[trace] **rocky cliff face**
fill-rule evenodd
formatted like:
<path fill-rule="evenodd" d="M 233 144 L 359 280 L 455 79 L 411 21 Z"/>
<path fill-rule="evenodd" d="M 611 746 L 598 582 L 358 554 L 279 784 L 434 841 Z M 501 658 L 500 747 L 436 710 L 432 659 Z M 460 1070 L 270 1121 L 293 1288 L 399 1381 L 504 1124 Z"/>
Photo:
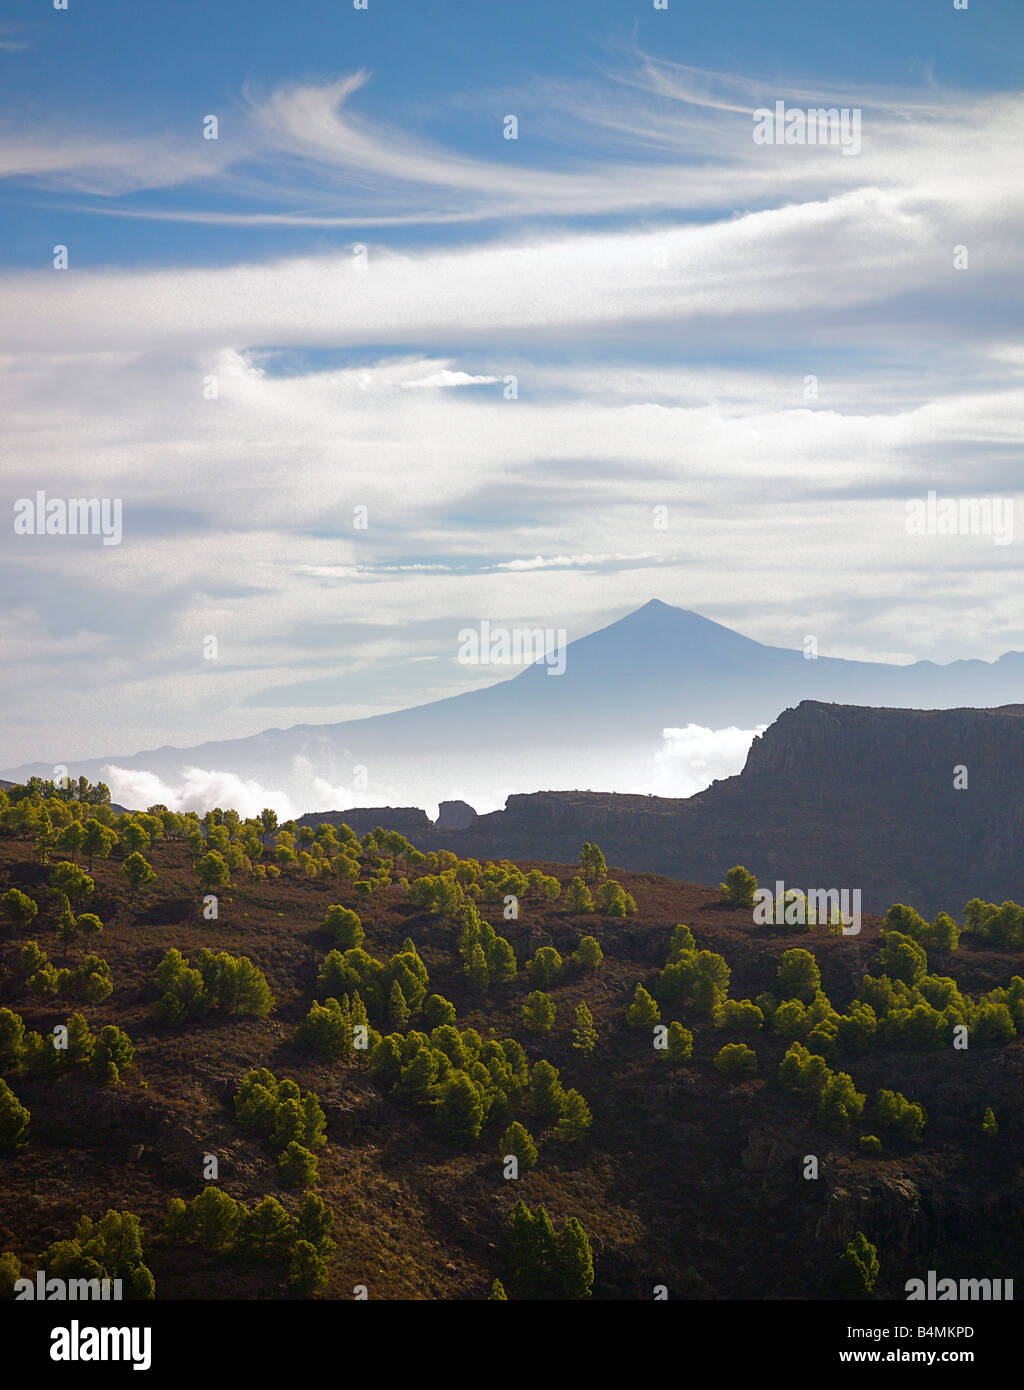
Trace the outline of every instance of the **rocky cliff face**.
<path fill-rule="evenodd" d="M 343 823 L 348 825 L 356 834 L 362 836 L 378 827 L 396 831 L 404 835 L 418 846 L 422 845 L 426 848 L 435 848 L 435 826 L 421 808 L 384 806 L 372 808 L 354 808 L 344 811 L 330 811 L 309 813 L 296 820 L 298 825 L 308 824 L 314 827 L 325 822 L 336 827 Z"/>
<path fill-rule="evenodd" d="M 423 849 L 446 846 L 463 855 L 573 862 L 584 839 L 597 840 L 611 865 L 716 884 L 732 864 L 743 863 L 766 885 L 782 878 L 788 887 L 861 889 L 863 911 L 883 911 L 895 900 L 909 901 L 931 916 L 941 909 L 958 915 L 967 899 L 975 895 L 997 901 L 1024 898 L 1024 706 L 930 711 L 879 709 L 806 701 L 784 713 L 753 743 L 743 772 L 685 800 L 570 790 L 510 796 L 503 811 L 475 818 L 465 829 L 446 831 L 406 810 L 400 828 Z M 384 810 L 334 813 L 357 828 L 390 823 Z"/>

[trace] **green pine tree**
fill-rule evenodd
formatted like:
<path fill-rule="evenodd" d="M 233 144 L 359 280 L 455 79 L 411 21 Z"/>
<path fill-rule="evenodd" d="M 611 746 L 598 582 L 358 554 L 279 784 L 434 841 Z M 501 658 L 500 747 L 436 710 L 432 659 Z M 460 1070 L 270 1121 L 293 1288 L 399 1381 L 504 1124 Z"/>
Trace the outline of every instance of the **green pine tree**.
<path fill-rule="evenodd" d="M 535 1167 L 538 1160 L 538 1151 L 531 1135 L 521 1123 L 513 1122 L 506 1130 L 501 1139 L 499 1149 L 503 1159 L 509 1155 L 514 1155 L 518 1160 L 520 1173 L 525 1172 Z"/>
<path fill-rule="evenodd" d="M 289 1142 L 278 1158 L 277 1162 L 279 1175 L 282 1185 L 287 1188 L 304 1189 L 316 1182 L 318 1177 L 318 1160 L 310 1150 L 293 1140 Z"/>
<path fill-rule="evenodd" d="M 642 984 L 638 983 L 635 990 L 633 1000 L 626 1012 L 626 1020 L 629 1025 L 636 1028 L 649 1027 L 658 1022 L 660 1018 L 660 1012 L 656 1002 Z"/>
<path fill-rule="evenodd" d="M 531 993 L 522 1008 L 522 1014 L 525 1025 L 529 1031 L 538 1033 L 548 1031 L 552 1027 L 555 1017 L 555 1003 L 548 994 L 538 990 Z"/>
<path fill-rule="evenodd" d="M 398 980 L 394 979 L 391 985 L 388 1007 L 388 1022 L 390 1027 L 395 1030 L 400 1030 L 406 1028 L 410 1019 L 410 1012 Z"/>
<path fill-rule="evenodd" d="M 667 1048 L 665 1053 L 669 1066 L 674 1069 L 683 1065 L 691 1058 L 693 1049 L 693 1034 L 676 1021 L 672 1021 L 669 1025 L 667 1037 Z"/>
<path fill-rule="evenodd" d="M 479 1137 L 484 1117 L 484 1104 L 480 1089 L 465 1071 L 454 1071 L 441 1085 L 436 1114 L 438 1124 L 447 1137 L 459 1143 L 471 1143 Z"/>
<path fill-rule="evenodd" d="M 289 1264 L 288 1281 L 293 1290 L 301 1296 L 308 1296 L 320 1290 L 326 1285 L 329 1272 L 329 1262 L 317 1250 L 314 1245 L 302 1238 L 295 1243 Z"/>
<path fill-rule="evenodd" d="M 594 1277 L 593 1257 L 589 1240 L 582 1226 L 575 1217 L 566 1217 L 556 1239 L 556 1256 L 560 1295 L 565 1298 L 578 1299 L 588 1297 L 591 1293 Z"/>
<path fill-rule="evenodd" d="M 486 991 L 490 983 L 490 973 L 482 945 L 477 941 L 470 947 L 466 964 L 466 974 L 475 988 L 481 991 Z"/>
<path fill-rule="evenodd" d="M 842 1297 L 849 1299 L 866 1299 L 870 1296 L 878 1276 L 879 1266 L 876 1247 L 869 1242 L 862 1232 L 858 1231 L 837 1262 L 836 1278 Z"/>
<path fill-rule="evenodd" d="M 253 1259 L 275 1261 L 283 1258 L 292 1246 L 295 1239 L 295 1223 L 275 1197 L 266 1196 L 250 1211 L 245 1214 L 241 1224 L 241 1246 Z"/>
<path fill-rule="evenodd" d="M 563 1096 L 561 1117 L 556 1130 L 556 1137 L 574 1143 L 582 1140 L 589 1130 L 592 1122 L 592 1115 L 585 1099 L 579 1091 L 570 1088 Z"/>
<path fill-rule="evenodd" d="M 0 1151 L 8 1155 L 12 1155 L 27 1145 L 27 1135 L 30 1119 L 30 1112 L 20 1102 L 4 1081 L 0 1079 Z"/>
<path fill-rule="evenodd" d="M 535 1116 L 544 1124 L 552 1124 L 561 1117 L 564 1094 L 558 1071 L 549 1061 L 541 1060 L 534 1065 L 530 1088 L 531 1105 Z"/>
<path fill-rule="evenodd" d="M 586 1056 L 592 1055 L 598 1040 L 598 1035 L 594 1023 L 593 1017 L 586 1003 L 581 1003 L 576 1007 L 575 1016 L 575 1022 L 572 1033 L 572 1047 Z"/>

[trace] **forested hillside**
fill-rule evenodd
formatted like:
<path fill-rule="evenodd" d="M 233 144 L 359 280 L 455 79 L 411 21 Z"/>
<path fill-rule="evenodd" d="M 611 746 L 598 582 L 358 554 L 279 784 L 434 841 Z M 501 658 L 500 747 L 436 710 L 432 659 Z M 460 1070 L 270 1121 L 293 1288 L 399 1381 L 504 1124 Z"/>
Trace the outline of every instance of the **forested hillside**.
<path fill-rule="evenodd" d="M 112 810 L 106 788 L 82 782 L 63 788 L 42 782 L 0 791 L 0 1295 L 22 1274 L 122 1278 L 126 1297 L 395 1299 L 903 1297 L 904 1283 L 935 1267 L 994 1278 L 1011 1276 L 1019 1242 L 1024 909 L 970 899 L 931 920 L 900 904 L 850 936 L 787 902 L 789 923 L 755 923 L 750 876 L 725 862 L 722 885 L 699 886 L 618 870 L 588 841 L 574 864 L 460 859 L 449 850 L 422 852 L 387 825 L 359 836 L 346 827 L 279 825 L 272 810 L 256 821 L 217 809 L 202 819 L 156 806 L 132 815 Z"/>

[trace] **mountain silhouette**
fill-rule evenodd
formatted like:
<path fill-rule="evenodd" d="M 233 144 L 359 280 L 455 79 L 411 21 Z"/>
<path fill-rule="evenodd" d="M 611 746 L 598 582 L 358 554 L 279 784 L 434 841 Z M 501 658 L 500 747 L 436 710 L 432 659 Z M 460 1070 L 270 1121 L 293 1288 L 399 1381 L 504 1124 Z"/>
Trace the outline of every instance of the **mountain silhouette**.
<path fill-rule="evenodd" d="M 175 788 L 189 766 L 234 775 L 288 795 L 296 812 L 342 804 L 435 806 L 440 800 L 463 799 L 479 809 L 495 809 L 511 793 L 579 788 L 629 792 L 646 790 L 668 728 L 755 729 L 804 700 L 879 707 L 929 709 L 1002 706 L 1024 701 L 1024 652 L 1009 652 L 994 662 L 962 659 L 942 666 L 927 660 L 903 666 L 826 657 L 807 659 L 802 651 L 764 645 L 694 612 L 653 599 L 634 612 L 566 645 L 564 673 L 554 675 L 543 661 L 493 685 L 404 710 L 328 725 L 302 725 L 180 749 L 167 747 L 68 763 L 70 775 L 110 780 L 106 767 L 153 773 Z M 31 763 L 6 772 L 12 780 L 52 775 L 53 764 Z M 660 793 L 687 795 L 698 788 L 692 784 L 675 790 L 659 784 Z M 723 774 L 739 771 L 743 754 Z"/>

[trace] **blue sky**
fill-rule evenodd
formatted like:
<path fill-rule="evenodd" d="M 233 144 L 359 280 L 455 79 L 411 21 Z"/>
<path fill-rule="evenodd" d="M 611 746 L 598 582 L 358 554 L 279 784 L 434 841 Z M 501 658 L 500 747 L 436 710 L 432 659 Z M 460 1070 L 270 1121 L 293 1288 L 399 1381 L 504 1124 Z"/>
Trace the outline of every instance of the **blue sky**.
<path fill-rule="evenodd" d="M 658 596 L 769 642 L 798 647 L 811 632 L 827 654 L 882 660 L 989 658 L 1024 644 L 1017 549 L 984 536 L 908 537 L 905 503 L 929 492 L 1014 499 L 1020 487 L 1023 100 L 1018 92 L 1024 16 L 1016 0 L 834 4 L 560 4 L 332 3 L 161 6 L 72 0 L 66 13 L 14 2 L 0 25 L 4 102 L 0 145 L 3 468 L 6 494 L 123 498 L 124 542 L 2 534 L 0 572 L 9 601 L 0 639 L 21 675 L 0 742 L 0 763 L 81 757 L 349 718 L 436 698 L 494 678 L 455 662 L 456 634 L 469 621 L 564 627 L 576 637 Z M 789 108 L 846 107 L 863 111 L 862 149 L 756 146 L 752 112 L 781 98 Z M 55 244 L 68 246 L 69 270 L 51 268 Z M 217 662 L 200 655 L 207 634 L 220 637 Z M 219 139 L 201 139 L 205 115 L 218 116 Z M 969 269 L 953 269 L 954 246 L 969 248 Z M 518 140 L 501 135 L 507 113 L 519 119 Z"/>
<path fill-rule="evenodd" d="M 711 71 L 755 72 L 784 85 L 795 74 L 825 82 L 916 87 L 933 81 L 975 91 L 1010 89 L 1019 74 L 1022 14 L 1015 0 L 988 0 L 963 14 L 933 0 L 863 0 L 855 6 L 811 5 L 805 0 L 738 0 L 722 6 L 670 1 L 669 10 L 598 0 L 561 0 L 558 5 L 520 4 L 499 12 L 474 4 L 373 0 L 364 12 L 338 0 L 311 0 L 284 13 L 276 0 L 255 0 L 243 10 L 198 4 L 146 5 L 120 0 L 95 6 L 72 0 L 66 12 L 56 12 L 32 0 L 13 0 L 0 36 L 7 123 L 68 131 L 95 130 L 116 139 L 162 134 L 186 147 L 207 112 L 220 113 L 224 143 L 239 135 L 241 91 L 248 84 L 268 90 L 281 83 L 322 80 L 365 67 L 373 76 L 359 102 L 366 116 L 430 135 L 481 157 L 494 154 L 495 129 L 506 112 L 501 97 L 523 94 L 538 84 L 593 81 L 633 49 Z M 76 211 L 76 206 L 102 207 L 104 199 L 50 196 L 22 184 L 8 203 L 2 265 L 33 267 L 54 232 L 55 218 L 65 240 L 73 239 L 79 266 L 226 262 L 241 255 L 278 255 L 284 249 L 282 228 L 187 228 L 179 224 L 127 221 Z M 210 211 L 227 203 L 214 181 L 118 198 L 121 209 Z M 511 158 L 559 168 L 559 141 L 546 122 L 531 130 L 527 102 L 520 141 L 501 150 Z M 293 227 L 287 250 L 314 250 L 337 242 L 334 234 Z M 417 241 L 424 233 L 416 226 L 390 231 L 389 241 Z M 446 234 L 434 226 L 431 241 Z"/>

